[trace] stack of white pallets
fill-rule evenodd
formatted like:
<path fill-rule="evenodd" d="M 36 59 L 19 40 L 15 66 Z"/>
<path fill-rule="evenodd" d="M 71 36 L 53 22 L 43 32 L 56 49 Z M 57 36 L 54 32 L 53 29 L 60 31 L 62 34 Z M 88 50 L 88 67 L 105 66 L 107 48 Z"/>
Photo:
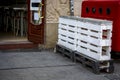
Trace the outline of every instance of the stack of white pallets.
<path fill-rule="evenodd" d="M 79 19 L 78 21 L 77 30 L 78 42 L 77 51 L 93 58 L 99 60 L 110 60 L 111 58 L 110 54 L 111 48 L 111 40 L 112 32 L 111 34 L 112 30 L 112 23 L 111 21 L 101 20 L 95 19 L 85 18 L 84 21 L 79 23 Z"/>
<path fill-rule="evenodd" d="M 58 34 L 58 44 L 62 45 L 70 49 L 75 50 L 76 50 L 77 38 L 77 31 L 76 33 L 77 29 L 76 25 L 77 27 L 76 22 L 76 21 L 72 19 L 69 19 L 62 17 L 59 19 L 59 23 Z"/>
<path fill-rule="evenodd" d="M 111 39 L 112 33 L 111 35 L 112 29 L 112 22 L 110 21 L 96 19 L 86 18 L 71 17 L 69 16 L 70 17 L 66 16 L 68 17 L 63 16 L 65 17 L 60 17 L 59 21 L 58 38 L 58 44 L 62 45 L 66 47 L 76 51 L 82 54 L 84 54 L 88 56 L 97 60 L 110 60 L 111 58 L 110 54 L 111 48 Z"/>

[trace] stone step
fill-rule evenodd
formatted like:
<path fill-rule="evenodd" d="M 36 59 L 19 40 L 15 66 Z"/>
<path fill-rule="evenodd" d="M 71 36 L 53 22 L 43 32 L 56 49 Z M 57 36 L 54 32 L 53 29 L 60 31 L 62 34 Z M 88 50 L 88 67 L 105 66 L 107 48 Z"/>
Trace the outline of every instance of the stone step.
<path fill-rule="evenodd" d="M 38 48 L 38 44 L 35 44 L 31 42 L 27 41 L 18 41 L 20 42 L 16 41 L 13 42 L 9 41 L 11 42 L 7 41 L 9 42 L 0 42 L 0 50 L 4 50 L 15 49 L 25 49 L 34 48 Z"/>

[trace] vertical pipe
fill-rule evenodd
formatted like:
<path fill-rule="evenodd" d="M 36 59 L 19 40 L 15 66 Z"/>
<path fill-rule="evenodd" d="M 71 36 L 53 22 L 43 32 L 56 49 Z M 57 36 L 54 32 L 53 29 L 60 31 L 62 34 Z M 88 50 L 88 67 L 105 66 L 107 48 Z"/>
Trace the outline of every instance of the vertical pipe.
<path fill-rule="evenodd" d="M 74 16 L 74 0 L 70 0 L 70 15 L 73 16 Z"/>

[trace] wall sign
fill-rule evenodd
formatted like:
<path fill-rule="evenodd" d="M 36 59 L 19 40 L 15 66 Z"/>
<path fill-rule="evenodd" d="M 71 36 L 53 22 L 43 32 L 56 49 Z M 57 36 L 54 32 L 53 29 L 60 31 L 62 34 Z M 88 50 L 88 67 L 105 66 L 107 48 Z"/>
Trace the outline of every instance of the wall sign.
<path fill-rule="evenodd" d="M 39 6 L 42 0 L 31 0 L 30 5 L 30 10 L 38 10 L 39 8 Z"/>

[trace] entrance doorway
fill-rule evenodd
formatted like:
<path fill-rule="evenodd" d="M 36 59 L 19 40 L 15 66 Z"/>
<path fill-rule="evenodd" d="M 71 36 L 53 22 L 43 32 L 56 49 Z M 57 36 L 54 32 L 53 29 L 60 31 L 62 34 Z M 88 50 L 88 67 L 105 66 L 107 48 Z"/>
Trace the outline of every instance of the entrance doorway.
<path fill-rule="evenodd" d="M 10 49 L 23 48 L 27 48 L 38 47 L 38 44 L 43 44 L 44 42 L 44 32 L 45 16 L 45 0 L 4 0 L 0 1 L 0 50 L 3 49 Z"/>
<path fill-rule="evenodd" d="M 27 9 L 27 1 L 25 0 L 7 0 L 3 1 L 4 0 L 0 1 L 0 43 L 8 41 L 6 42 L 12 42 L 23 41 L 27 41 L 27 26 L 28 28 L 27 23 L 27 12 L 28 14 Z"/>

